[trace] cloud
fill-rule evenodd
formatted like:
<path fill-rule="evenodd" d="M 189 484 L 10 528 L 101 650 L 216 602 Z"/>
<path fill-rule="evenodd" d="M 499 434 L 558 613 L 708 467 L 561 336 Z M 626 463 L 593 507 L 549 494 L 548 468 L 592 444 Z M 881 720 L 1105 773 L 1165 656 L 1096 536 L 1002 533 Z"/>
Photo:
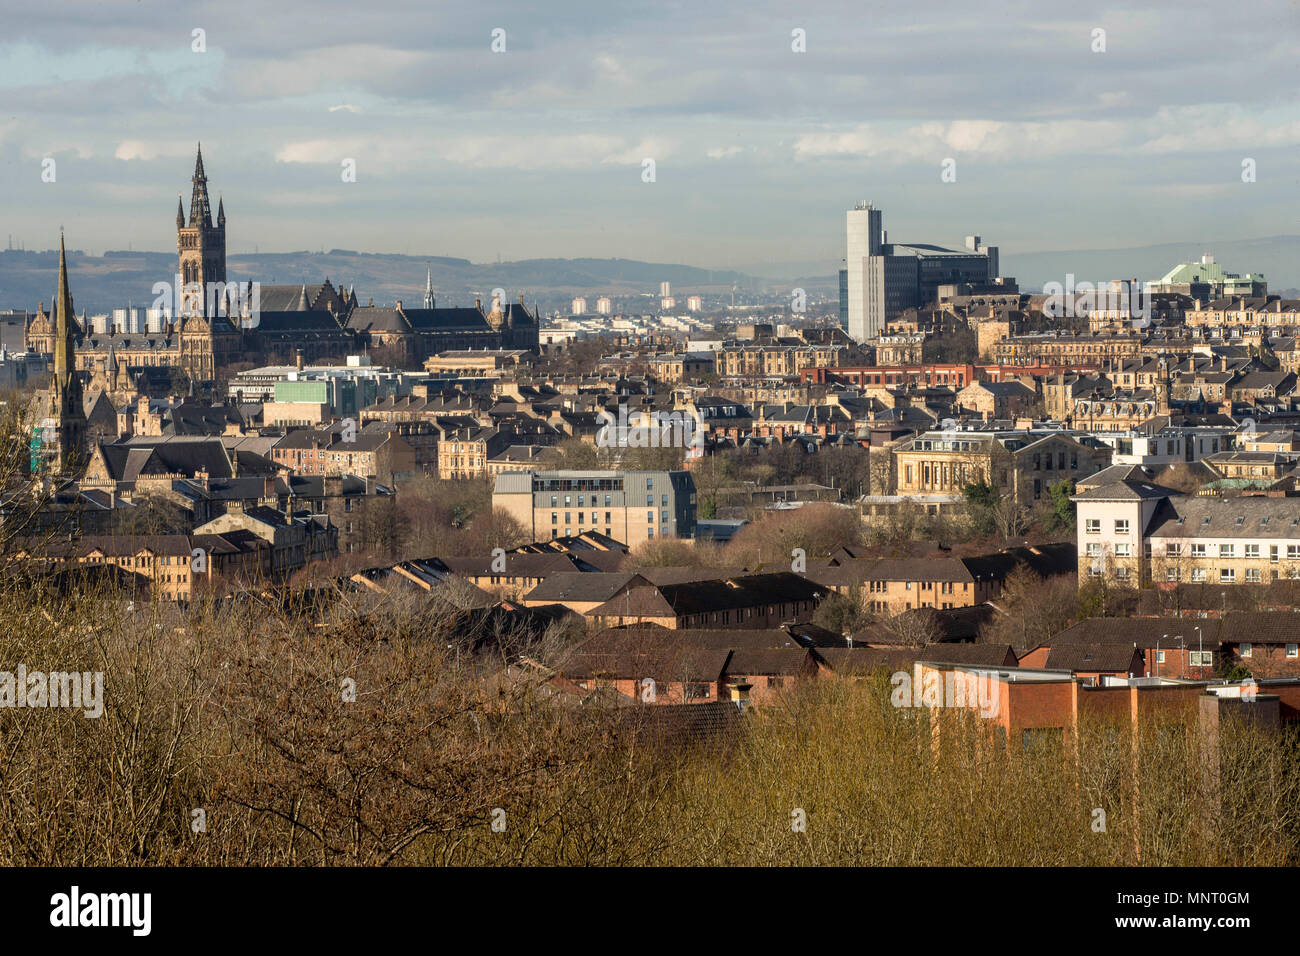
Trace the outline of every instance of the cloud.
<path fill-rule="evenodd" d="M 181 157 L 193 154 L 196 149 L 196 143 L 187 141 L 150 141 L 131 139 L 120 142 L 113 153 L 115 159 L 126 161 L 141 160 L 147 161 L 162 157 Z"/>
<path fill-rule="evenodd" d="M 352 113 L 361 113 L 361 108 L 352 104 L 341 104 L 337 105 L 329 106 L 329 112 L 334 113 L 332 112 L 344 111 Z"/>
<path fill-rule="evenodd" d="M 744 151 L 742 147 L 733 145 L 728 147 L 713 147 L 706 150 L 706 156 L 711 159 L 726 159 L 739 154 Z"/>

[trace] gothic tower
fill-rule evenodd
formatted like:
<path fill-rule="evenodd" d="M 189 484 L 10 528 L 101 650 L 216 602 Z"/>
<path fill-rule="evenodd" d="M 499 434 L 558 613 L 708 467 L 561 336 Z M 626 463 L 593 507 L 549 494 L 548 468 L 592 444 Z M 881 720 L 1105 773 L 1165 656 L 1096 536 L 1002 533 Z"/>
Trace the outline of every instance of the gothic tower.
<path fill-rule="evenodd" d="M 75 471 L 83 462 L 86 425 L 81 382 L 76 369 L 75 348 L 77 325 L 68 282 L 64 240 L 61 234 L 58 286 L 53 310 L 56 316 L 54 343 L 54 373 L 49 392 L 48 417 L 53 420 L 53 441 L 55 445 L 51 457 L 58 473 L 65 474 Z"/>
<path fill-rule="evenodd" d="M 183 287 L 181 302 L 181 315 L 207 315 L 206 291 L 211 283 L 226 283 L 225 217 L 223 201 L 219 201 L 216 224 L 213 224 L 200 143 L 192 185 L 192 197 L 188 225 L 185 221 L 183 204 L 178 196 L 177 226 L 179 263 L 178 269 Z"/>

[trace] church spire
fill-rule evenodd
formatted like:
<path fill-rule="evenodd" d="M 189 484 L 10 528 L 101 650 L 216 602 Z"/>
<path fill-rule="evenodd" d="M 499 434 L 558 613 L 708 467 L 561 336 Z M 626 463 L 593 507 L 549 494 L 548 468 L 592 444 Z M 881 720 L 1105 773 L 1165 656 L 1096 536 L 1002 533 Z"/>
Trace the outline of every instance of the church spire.
<path fill-rule="evenodd" d="M 177 229 L 184 228 L 185 222 L 183 200 L 182 196 L 178 192 L 178 208 L 176 220 Z"/>
<path fill-rule="evenodd" d="M 81 383 L 75 365 L 75 333 L 76 323 L 67 274 L 65 242 L 61 233 L 58 289 L 54 308 L 57 312 L 54 352 L 54 377 L 50 387 L 50 417 L 57 420 L 57 437 L 56 460 L 59 473 L 70 473 L 81 463 L 85 421 Z"/>
<path fill-rule="evenodd" d="M 193 188 L 189 222 L 190 227 L 198 226 L 212 228 L 210 204 L 207 188 L 207 180 L 204 170 L 200 143 L 198 151 L 194 176 L 192 177 Z"/>
<path fill-rule="evenodd" d="M 225 217 L 223 199 L 219 193 L 219 202 L 217 220 L 217 226 L 224 229 L 225 223 Z"/>
<path fill-rule="evenodd" d="M 431 269 L 427 269 L 426 288 L 424 298 L 424 309 L 434 309 L 434 296 L 431 281 Z"/>
<path fill-rule="evenodd" d="M 54 307 L 56 311 L 56 333 L 54 345 L 55 378 L 60 388 L 66 387 L 70 379 L 76 379 L 74 352 L 74 331 L 75 323 L 74 310 L 68 282 L 64 239 L 61 233 L 58 284 Z"/>

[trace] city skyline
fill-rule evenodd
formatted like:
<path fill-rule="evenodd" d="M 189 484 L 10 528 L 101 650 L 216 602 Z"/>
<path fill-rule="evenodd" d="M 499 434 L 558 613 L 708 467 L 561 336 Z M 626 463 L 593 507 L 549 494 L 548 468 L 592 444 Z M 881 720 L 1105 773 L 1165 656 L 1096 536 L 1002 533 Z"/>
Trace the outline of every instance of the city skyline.
<path fill-rule="evenodd" d="M 1300 122 L 1275 86 L 1255 79 L 1286 66 L 1284 32 L 1261 30 L 1262 20 L 1281 26 L 1295 14 L 1283 4 L 1267 5 L 1246 30 L 1222 21 L 1212 62 L 1184 55 L 1204 27 L 1173 4 L 1149 4 L 1136 11 L 1078 8 L 1066 20 L 1028 7 L 1016 32 L 984 15 L 958 10 L 923 27 L 907 24 L 907 12 L 878 11 L 859 25 L 826 8 L 794 13 L 771 6 L 727 14 L 645 6 L 618 11 L 582 6 L 546 16 L 504 5 L 438 14 L 435 31 L 420 10 L 376 11 L 361 24 L 295 5 L 269 14 L 258 37 L 239 29 L 242 6 L 235 3 L 215 19 L 200 7 L 128 11 L 103 24 L 89 5 L 77 26 L 41 10 L 13 14 L 1 70 L 0 195 L 16 245 L 45 248 L 52 225 L 85 215 L 75 246 L 166 250 L 178 173 L 200 139 L 208 144 L 215 190 L 230 200 L 231 255 L 318 247 L 494 260 L 612 256 L 756 272 L 765 264 L 825 262 L 828 273 L 843 256 L 841 217 L 862 196 L 895 213 L 897 242 L 928 238 L 954 245 L 973 231 L 996 237 L 1006 256 L 1036 250 L 1111 249 L 1178 241 L 1210 243 L 1282 235 L 1293 225 L 1277 213 L 1297 197 L 1292 149 L 1300 140 Z M 356 182 L 344 182 L 340 165 L 355 159 Z M 279 37 L 292 28 L 295 46 L 287 57 Z M 644 182 L 646 158 L 655 159 L 654 182 Z M 55 160 L 53 182 L 42 181 L 46 159 Z"/>

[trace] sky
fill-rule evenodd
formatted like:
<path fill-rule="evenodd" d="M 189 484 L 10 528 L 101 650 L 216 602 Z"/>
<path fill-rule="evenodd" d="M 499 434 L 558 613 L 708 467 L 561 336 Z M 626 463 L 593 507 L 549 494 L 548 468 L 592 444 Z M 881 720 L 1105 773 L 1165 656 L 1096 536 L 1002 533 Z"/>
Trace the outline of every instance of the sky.
<path fill-rule="evenodd" d="M 0 242 L 53 248 L 61 224 L 72 248 L 174 250 L 176 194 L 189 198 L 196 143 L 201 140 L 212 198 L 225 197 L 229 253 L 332 249 L 465 257 L 476 262 L 546 257 L 615 257 L 754 271 L 766 263 L 824 263 L 830 272 L 844 255 L 844 211 L 861 199 L 881 206 L 891 240 L 953 244 L 975 232 L 1007 253 L 1294 235 L 1300 200 L 1300 124 L 1295 67 L 1300 46 L 1300 1 L 1256 0 L 1242 7 L 1196 2 L 785 2 L 428 2 L 76 0 L 0 6 Z"/>

